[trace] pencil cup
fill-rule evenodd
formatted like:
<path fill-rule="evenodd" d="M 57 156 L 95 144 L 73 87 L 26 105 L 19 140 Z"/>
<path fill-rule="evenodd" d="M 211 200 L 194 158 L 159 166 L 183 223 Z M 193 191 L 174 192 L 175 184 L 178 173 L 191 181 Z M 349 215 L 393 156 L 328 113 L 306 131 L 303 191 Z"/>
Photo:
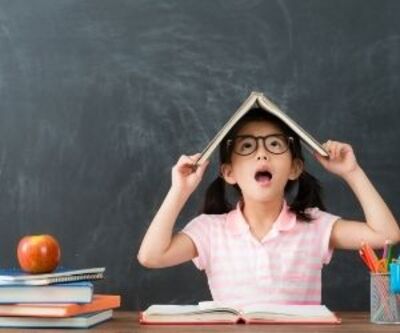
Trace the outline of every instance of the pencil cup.
<path fill-rule="evenodd" d="M 400 294 L 390 293 L 390 274 L 384 273 L 371 273 L 370 296 L 370 319 L 372 323 L 381 324 L 400 324 Z"/>

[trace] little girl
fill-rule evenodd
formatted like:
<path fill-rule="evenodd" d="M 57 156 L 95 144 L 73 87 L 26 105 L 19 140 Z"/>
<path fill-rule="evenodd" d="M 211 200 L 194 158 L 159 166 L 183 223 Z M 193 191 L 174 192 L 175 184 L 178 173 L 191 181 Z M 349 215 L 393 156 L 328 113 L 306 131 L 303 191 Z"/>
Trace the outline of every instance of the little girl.
<path fill-rule="evenodd" d="M 182 208 L 201 180 L 208 163 L 193 167 L 199 155 L 181 156 L 172 170 L 172 186 L 149 228 L 139 250 L 138 258 L 141 264 L 150 268 L 158 268 L 176 265 L 192 259 L 197 268 L 206 272 L 212 296 L 215 301 L 241 306 L 257 303 L 292 304 L 319 304 L 321 300 L 321 272 L 323 264 L 329 264 L 333 249 L 358 249 L 363 241 L 375 248 L 382 247 L 387 239 L 395 243 L 400 240 L 400 230 L 392 213 L 358 164 L 351 146 L 347 144 L 329 140 L 323 145 L 329 154 L 329 158 L 324 158 L 315 153 L 315 157 L 326 170 L 343 178 L 353 191 L 362 206 L 366 222 L 350 221 L 325 212 L 318 181 L 306 171 L 299 138 L 286 124 L 261 109 L 252 109 L 235 125 L 220 144 L 220 165 L 219 176 L 207 190 L 203 214 L 195 218 L 180 232 L 173 236 L 173 227 Z M 225 184 L 233 186 L 239 195 L 238 203 L 232 207 L 225 197 Z"/>

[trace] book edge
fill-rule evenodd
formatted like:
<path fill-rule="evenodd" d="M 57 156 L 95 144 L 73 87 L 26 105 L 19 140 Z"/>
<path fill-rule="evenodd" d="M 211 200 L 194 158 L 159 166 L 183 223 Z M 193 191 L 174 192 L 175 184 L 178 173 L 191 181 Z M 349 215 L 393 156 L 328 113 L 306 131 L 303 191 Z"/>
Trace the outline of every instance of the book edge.
<path fill-rule="evenodd" d="M 317 140 L 291 117 L 283 111 L 275 104 L 269 99 L 264 95 L 259 97 L 258 101 L 261 108 L 266 109 L 266 111 L 274 115 L 282 121 L 294 131 L 302 140 L 305 143 L 311 148 L 322 156 L 328 156 L 327 152 Z"/>
<path fill-rule="evenodd" d="M 0 328 L 83 328 L 83 329 L 92 327 L 103 322 L 107 320 L 112 319 L 113 313 L 113 309 L 106 310 L 97 312 L 93 312 L 93 316 L 86 318 L 81 318 L 80 316 L 61 318 L 43 318 L 37 317 L 33 318 L 29 317 L 24 317 L 29 319 L 38 322 L 36 323 L 29 322 L 21 323 L 22 317 L 4 317 L 0 318 Z M 13 324 L 5 323 L 8 318 Z M 50 319 L 48 323 L 45 323 L 46 319 Z"/>
<path fill-rule="evenodd" d="M 237 122 L 241 117 L 251 109 L 257 100 L 257 98 L 260 93 L 256 92 L 252 92 L 249 96 L 239 107 L 236 111 L 227 121 L 209 143 L 203 150 L 199 158 L 195 163 L 195 165 L 199 165 L 205 162 L 211 155 L 229 131 Z"/>
<path fill-rule="evenodd" d="M 34 297 L 34 299 L 38 299 L 39 295 L 42 299 L 39 301 L 25 300 L 24 298 L 18 299 L 14 299 L 11 297 L 0 299 L 0 303 L 6 304 L 23 303 L 55 303 L 53 304 L 62 303 L 71 303 L 86 304 L 92 302 L 93 298 L 93 292 L 94 288 L 93 285 L 77 286 L 64 286 L 62 287 L 54 285 L 49 286 L 40 286 L 40 288 L 52 287 L 53 289 L 58 288 L 61 290 L 65 290 L 69 289 L 69 294 L 72 290 L 72 287 L 76 293 L 79 289 L 79 296 L 75 295 L 74 294 L 75 298 L 65 301 L 65 299 L 60 299 L 61 296 L 54 294 L 54 289 L 52 298 L 46 298 L 45 293 L 37 295 L 30 295 L 30 297 Z M 37 290 L 37 287 L 33 286 L 12 286 L 17 289 L 24 288 L 32 288 L 33 290 Z M 18 297 L 22 297 L 19 294 Z"/>
<path fill-rule="evenodd" d="M 0 305 L 0 316 L 5 317 L 9 316 L 24 317 L 24 316 L 37 317 L 65 318 L 89 313 L 103 311 L 118 308 L 121 304 L 121 299 L 120 295 L 107 295 L 95 294 L 92 299 L 93 299 L 92 303 L 84 303 L 80 304 L 74 303 L 65 303 L 67 304 L 60 303 L 20 303 L 16 305 L 12 304 L 4 304 Z M 7 314 L 7 309 L 1 310 L 2 306 L 13 308 L 18 307 L 21 311 L 18 313 L 11 313 L 9 309 Z M 97 297 L 101 295 L 101 299 Z M 97 302 L 94 305 L 93 302 Z"/>
<path fill-rule="evenodd" d="M 21 281 L 41 279 L 60 277 L 69 276 L 78 276 L 88 274 L 97 274 L 105 272 L 105 267 L 94 267 L 94 268 L 71 270 L 64 271 L 52 273 L 40 274 L 25 274 L 21 272 L 22 275 L 0 275 L 0 280 L 7 281 Z"/>

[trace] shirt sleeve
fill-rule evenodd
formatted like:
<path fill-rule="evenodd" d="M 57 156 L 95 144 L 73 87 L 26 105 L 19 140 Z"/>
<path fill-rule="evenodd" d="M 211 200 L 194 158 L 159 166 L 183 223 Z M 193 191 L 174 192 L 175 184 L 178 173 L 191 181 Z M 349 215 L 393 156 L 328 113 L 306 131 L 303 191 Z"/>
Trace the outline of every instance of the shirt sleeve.
<path fill-rule="evenodd" d="M 322 231 L 322 263 L 326 265 L 327 264 L 331 261 L 333 253 L 333 249 L 330 245 L 330 240 L 334 223 L 341 217 L 322 211 L 321 212 L 321 219 L 322 219 L 321 223 L 323 226 Z"/>
<path fill-rule="evenodd" d="M 321 241 L 320 245 L 321 247 L 321 256 L 322 264 L 329 264 L 332 258 L 333 252 L 333 248 L 330 247 L 330 240 L 332 231 L 334 224 L 340 217 L 336 215 L 317 209 L 319 208 L 313 208 L 311 214 L 315 219 L 317 223 L 318 227 L 319 238 Z"/>
<path fill-rule="evenodd" d="M 193 258 L 193 262 L 199 270 L 205 270 L 209 265 L 210 250 L 209 252 L 210 244 L 210 238 L 209 240 L 210 232 L 210 218 L 206 214 L 202 214 L 189 222 L 181 231 L 181 232 L 190 237 L 194 244 L 195 244 L 198 255 L 197 257 Z"/>

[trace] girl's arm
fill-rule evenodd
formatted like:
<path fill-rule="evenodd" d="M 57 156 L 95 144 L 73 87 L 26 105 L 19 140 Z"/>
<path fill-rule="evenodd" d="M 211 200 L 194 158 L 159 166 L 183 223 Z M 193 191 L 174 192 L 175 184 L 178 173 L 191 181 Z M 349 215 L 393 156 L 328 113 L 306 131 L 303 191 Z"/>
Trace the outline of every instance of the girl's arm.
<path fill-rule="evenodd" d="M 150 268 L 158 268 L 172 266 L 189 260 L 197 256 L 197 250 L 192 240 L 186 235 L 179 233 L 173 236 L 173 228 L 180 212 L 191 194 L 196 188 L 200 182 L 208 164 L 208 161 L 195 169 L 193 167 L 193 161 L 198 158 L 199 154 L 191 156 L 182 156 L 172 170 L 172 185 L 162 204 L 150 225 L 146 233 L 139 250 L 138 257 L 139 262 L 144 266 Z"/>
<path fill-rule="evenodd" d="M 315 155 L 318 161 L 329 171 L 342 177 L 350 187 L 359 201 L 363 210 L 366 221 L 365 223 L 340 219 L 335 223 L 332 231 L 330 243 L 332 247 L 343 249 L 359 249 L 362 242 L 367 242 L 374 248 L 382 248 L 387 239 L 395 243 L 400 242 L 400 230 L 396 220 L 386 204 L 357 162 L 351 146 L 347 144 L 333 141 L 329 141 L 323 145 L 329 151 L 330 158 L 328 159 Z"/>

